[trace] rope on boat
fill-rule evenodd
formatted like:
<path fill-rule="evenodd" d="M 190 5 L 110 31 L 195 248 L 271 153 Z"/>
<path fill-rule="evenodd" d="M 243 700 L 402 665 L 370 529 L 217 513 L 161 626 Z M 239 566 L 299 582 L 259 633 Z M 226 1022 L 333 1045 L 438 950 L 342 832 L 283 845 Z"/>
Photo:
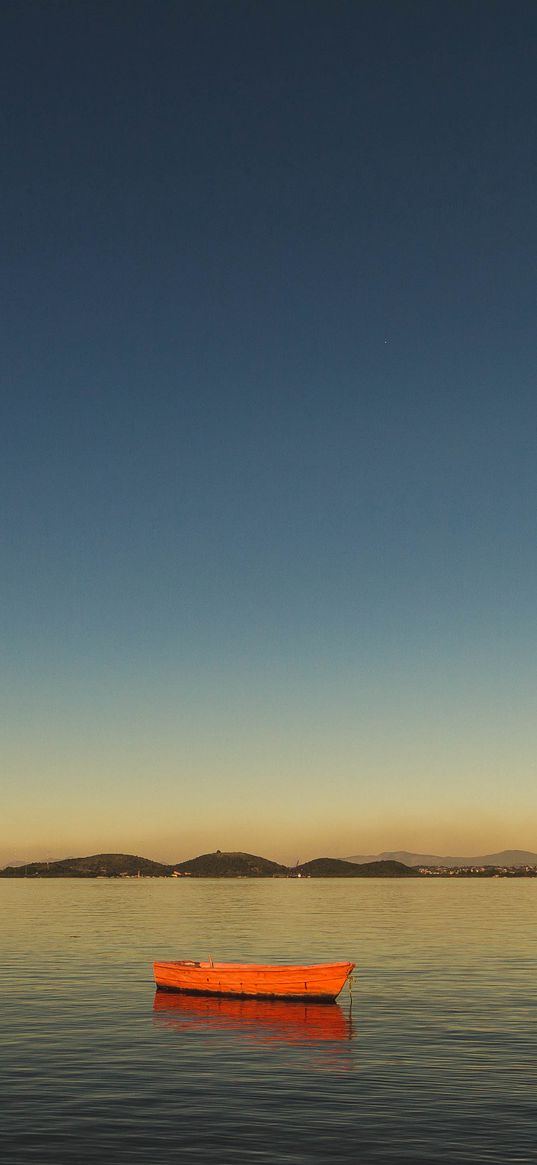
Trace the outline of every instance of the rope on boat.
<path fill-rule="evenodd" d="M 353 996 L 353 975 L 352 972 L 349 976 L 347 981 L 349 990 L 350 1002 L 350 1010 L 352 1010 Z"/>

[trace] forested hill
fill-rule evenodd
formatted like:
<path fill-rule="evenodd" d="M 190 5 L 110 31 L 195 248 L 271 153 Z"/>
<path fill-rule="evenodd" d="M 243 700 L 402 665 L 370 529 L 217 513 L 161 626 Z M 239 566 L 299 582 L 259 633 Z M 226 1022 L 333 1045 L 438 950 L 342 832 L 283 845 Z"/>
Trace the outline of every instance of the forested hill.
<path fill-rule="evenodd" d="M 332 858 L 318 858 L 298 866 L 293 873 L 302 877 L 343 877 L 347 878 L 366 877 L 420 877 L 418 871 L 397 861 L 377 861 L 369 863 L 356 864 L 348 861 Z"/>
<path fill-rule="evenodd" d="M 213 853 L 201 855 L 188 861 L 176 864 L 173 869 L 179 874 L 202 877 L 260 877 L 287 876 L 288 871 L 287 867 L 268 859 L 240 851 L 234 852 L 217 851 Z"/>
<path fill-rule="evenodd" d="M 0 877 L 18 877 L 83 878 L 131 876 L 170 876 L 174 867 L 162 864 L 140 856 L 125 854 L 98 854 L 86 857 L 68 858 L 57 861 L 45 862 L 35 862 L 20 866 L 9 866 L 0 872 Z"/>

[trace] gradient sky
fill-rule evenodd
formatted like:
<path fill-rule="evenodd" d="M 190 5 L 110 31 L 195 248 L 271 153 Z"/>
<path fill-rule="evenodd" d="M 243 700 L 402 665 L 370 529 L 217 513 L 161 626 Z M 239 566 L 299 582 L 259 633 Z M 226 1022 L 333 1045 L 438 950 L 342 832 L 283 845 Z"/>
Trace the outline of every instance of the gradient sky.
<path fill-rule="evenodd" d="M 398 848 L 470 855 L 513 846 L 537 849 L 537 592 L 536 190 L 537 4 L 491 0 L 175 0 L 4 0 L 0 21 L 4 52 L 1 454 L 2 806 L 0 862 L 106 851 L 134 852 L 171 861 L 216 849 L 244 849 L 287 861 Z"/>

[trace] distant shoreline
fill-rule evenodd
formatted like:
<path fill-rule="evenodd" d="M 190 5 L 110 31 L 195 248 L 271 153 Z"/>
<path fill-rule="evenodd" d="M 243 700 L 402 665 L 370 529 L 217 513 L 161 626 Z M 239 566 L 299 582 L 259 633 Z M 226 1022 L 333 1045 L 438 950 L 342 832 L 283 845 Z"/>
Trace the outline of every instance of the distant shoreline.
<path fill-rule="evenodd" d="M 90 856 L 8 866 L 0 871 L 0 878 L 68 878 L 85 879 L 108 878 L 121 879 L 144 878 L 263 878 L 284 879 L 339 878 L 490 878 L 537 877 L 537 865 L 516 865 L 410 866 L 392 859 L 359 863 L 337 858 L 319 858 L 291 867 L 249 853 L 217 851 L 182 862 L 171 864 L 159 863 L 138 855 L 120 854 L 99 854 Z"/>

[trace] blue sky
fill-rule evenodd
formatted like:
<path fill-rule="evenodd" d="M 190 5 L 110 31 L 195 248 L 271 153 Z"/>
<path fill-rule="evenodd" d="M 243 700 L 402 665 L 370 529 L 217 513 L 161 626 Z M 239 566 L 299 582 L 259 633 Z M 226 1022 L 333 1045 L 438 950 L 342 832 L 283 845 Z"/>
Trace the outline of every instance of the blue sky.
<path fill-rule="evenodd" d="M 537 399 L 535 389 L 535 6 L 531 3 L 315 2 L 7 3 L 1 17 L 8 62 L 4 118 L 9 161 L 4 192 L 1 429 L 4 822 L 0 861 L 117 849 L 173 860 L 216 848 L 244 848 L 285 860 L 401 848 L 470 853 L 514 846 L 537 848 L 535 787 Z"/>

